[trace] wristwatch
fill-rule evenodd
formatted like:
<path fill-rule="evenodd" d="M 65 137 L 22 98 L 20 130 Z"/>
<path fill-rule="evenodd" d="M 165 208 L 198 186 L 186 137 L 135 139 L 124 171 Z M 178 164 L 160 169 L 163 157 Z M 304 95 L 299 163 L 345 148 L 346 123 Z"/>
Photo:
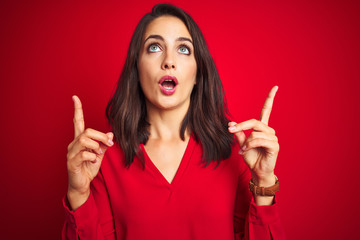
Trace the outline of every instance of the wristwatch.
<path fill-rule="evenodd" d="M 251 179 L 249 183 L 249 188 L 251 192 L 252 192 L 254 196 L 275 196 L 275 193 L 279 191 L 279 181 L 277 177 L 275 175 L 276 181 L 276 182 L 273 186 L 267 187 L 260 187 L 254 184 L 254 183 Z"/>

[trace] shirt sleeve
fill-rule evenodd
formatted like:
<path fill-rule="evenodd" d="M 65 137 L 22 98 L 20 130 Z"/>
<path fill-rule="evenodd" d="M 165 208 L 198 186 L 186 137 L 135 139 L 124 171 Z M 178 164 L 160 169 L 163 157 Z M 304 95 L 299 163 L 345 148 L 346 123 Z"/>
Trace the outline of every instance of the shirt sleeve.
<path fill-rule="evenodd" d="M 92 239 L 96 240 L 111 239 L 115 239 L 115 231 L 113 217 L 107 191 L 102 174 L 100 170 L 96 178 L 91 183 L 91 192 L 89 197 L 86 202 L 75 211 L 70 210 L 70 205 L 66 197 L 63 198 L 63 204 L 65 211 L 65 222 L 62 231 L 62 239 L 65 240 Z"/>
<path fill-rule="evenodd" d="M 239 178 L 237 193 L 234 216 L 234 231 L 236 240 L 282 240 L 286 238 L 279 218 L 277 197 L 275 197 L 274 203 L 269 206 L 257 206 L 254 201 L 252 194 L 249 190 L 248 184 L 251 177 L 250 170 L 245 169 Z"/>

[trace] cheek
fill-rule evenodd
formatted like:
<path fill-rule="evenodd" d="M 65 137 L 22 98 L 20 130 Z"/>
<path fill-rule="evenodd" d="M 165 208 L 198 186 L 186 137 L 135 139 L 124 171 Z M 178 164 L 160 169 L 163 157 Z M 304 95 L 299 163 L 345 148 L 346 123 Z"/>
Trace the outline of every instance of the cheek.
<path fill-rule="evenodd" d="M 138 68 L 138 73 L 140 80 L 140 82 L 141 86 L 146 85 L 146 84 L 148 81 L 148 79 L 147 79 L 149 75 L 149 66 L 146 62 L 142 61 L 140 63 L 139 61 Z"/>
<path fill-rule="evenodd" d="M 196 83 L 196 82 L 197 66 L 195 61 L 193 62 L 187 66 L 188 72 L 188 77 L 192 79 L 193 79 L 194 83 Z"/>
<path fill-rule="evenodd" d="M 145 71 L 146 73 L 146 65 L 144 60 L 140 59 L 138 62 L 138 70 L 139 76 L 145 75 L 144 74 Z"/>
<path fill-rule="evenodd" d="M 148 82 L 146 78 L 147 74 L 146 73 L 146 69 L 144 64 L 139 62 L 138 67 L 138 71 L 139 81 L 140 85 L 144 92 L 144 88 L 145 89 L 147 88 L 145 87 L 147 82 Z"/>
<path fill-rule="evenodd" d="M 138 68 L 139 76 L 143 76 L 146 75 L 149 70 L 149 64 L 151 64 L 151 62 L 147 55 L 146 54 L 142 52 L 141 54 L 140 52 L 140 56 L 138 60 Z"/>

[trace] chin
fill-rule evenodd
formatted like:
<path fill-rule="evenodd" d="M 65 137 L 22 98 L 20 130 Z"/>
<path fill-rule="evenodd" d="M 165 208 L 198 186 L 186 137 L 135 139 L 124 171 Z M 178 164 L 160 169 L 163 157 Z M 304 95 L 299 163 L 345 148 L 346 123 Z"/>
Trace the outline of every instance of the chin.
<path fill-rule="evenodd" d="M 170 99 L 170 98 L 167 97 L 167 99 L 161 98 L 161 101 L 159 101 L 154 104 L 151 104 L 155 107 L 162 110 L 173 110 L 179 108 L 179 109 L 185 107 L 187 105 L 186 102 L 182 102 L 175 98 Z"/>
<path fill-rule="evenodd" d="M 177 108 L 178 106 L 179 108 L 179 104 L 173 103 L 162 103 L 158 105 L 158 109 L 159 108 L 163 110 L 172 110 Z"/>

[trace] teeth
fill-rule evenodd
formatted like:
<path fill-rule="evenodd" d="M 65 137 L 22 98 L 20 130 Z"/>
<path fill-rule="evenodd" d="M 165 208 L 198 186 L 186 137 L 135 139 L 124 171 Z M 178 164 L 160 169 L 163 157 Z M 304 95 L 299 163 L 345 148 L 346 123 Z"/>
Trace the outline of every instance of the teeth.
<path fill-rule="evenodd" d="M 175 88 L 176 84 L 174 80 L 170 79 L 166 79 L 161 83 L 163 84 L 161 84 L 163 88 L 167 90 L 171 90 Z"/>

